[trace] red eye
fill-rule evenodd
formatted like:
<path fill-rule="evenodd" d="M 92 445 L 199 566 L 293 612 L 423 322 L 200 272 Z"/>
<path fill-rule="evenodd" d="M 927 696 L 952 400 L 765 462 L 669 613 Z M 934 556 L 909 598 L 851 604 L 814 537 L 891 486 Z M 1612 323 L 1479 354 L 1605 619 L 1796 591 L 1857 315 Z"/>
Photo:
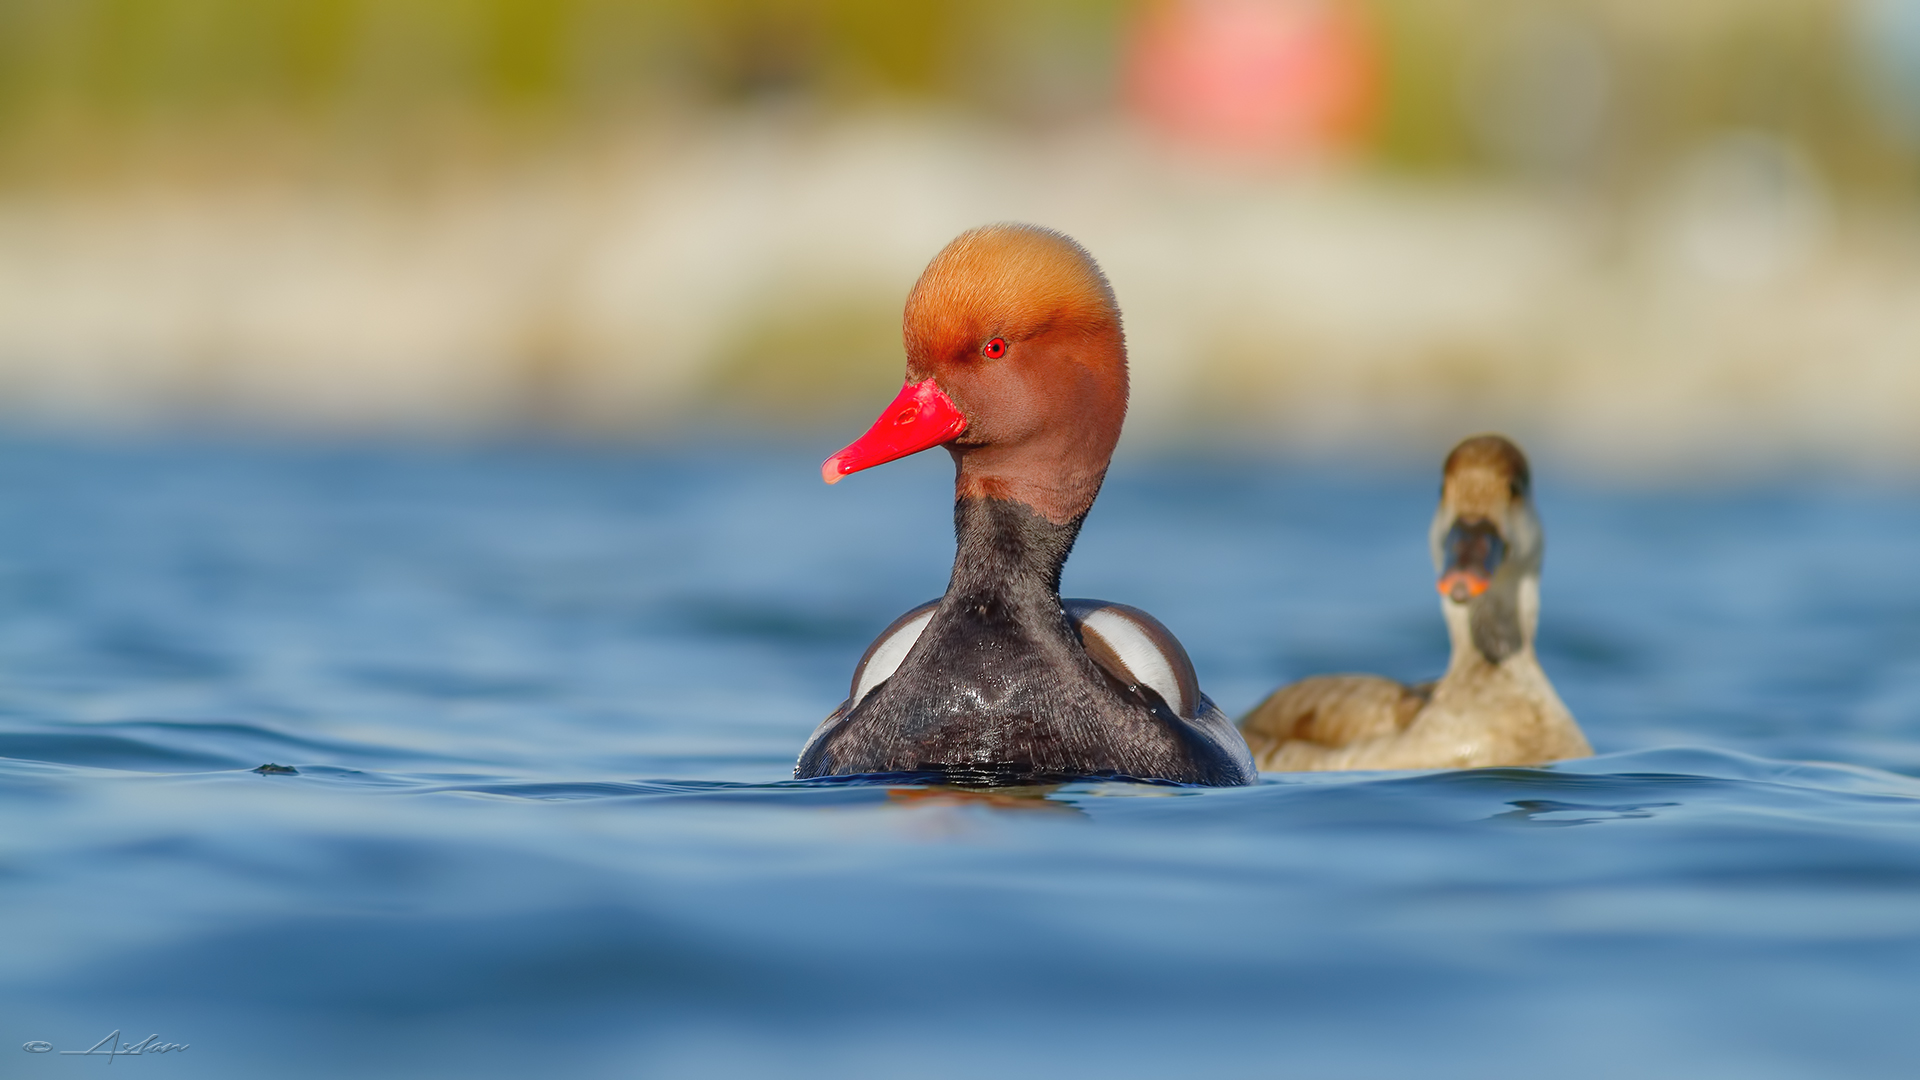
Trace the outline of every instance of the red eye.
<path fill-rule="evenodd" d="M 987 342 L 982 350 L 983 355 L 990 359 L 997 359 L 1003 357 L 1007 350 L 1007 344 L 1004 339 L 996 337 Z"/>

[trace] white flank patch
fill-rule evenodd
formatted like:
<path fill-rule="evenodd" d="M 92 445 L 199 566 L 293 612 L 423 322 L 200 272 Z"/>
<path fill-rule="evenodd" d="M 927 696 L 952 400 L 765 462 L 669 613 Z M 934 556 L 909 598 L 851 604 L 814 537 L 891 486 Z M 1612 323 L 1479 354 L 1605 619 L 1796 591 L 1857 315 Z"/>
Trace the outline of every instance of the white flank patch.
<path fill-rule="evenodd" d="M 849 714 L 878 685 L 896 672 L 938 608 L 930 606 L 927 611 L 904 625 L 876 645 L 867 662 L 858 675 L 846 710 Z"/>
<path fill-rule="evenodd" d="M 1097 608 L 1083 618 L 1080 622 L 1103 638 L 1137 681 L 1157 692 L 1180 717 L 1192 717 L 1195 703 L 1187 700 L 1172 665 L 1149 631 L 1125 615 L 1110 608 Z"/>

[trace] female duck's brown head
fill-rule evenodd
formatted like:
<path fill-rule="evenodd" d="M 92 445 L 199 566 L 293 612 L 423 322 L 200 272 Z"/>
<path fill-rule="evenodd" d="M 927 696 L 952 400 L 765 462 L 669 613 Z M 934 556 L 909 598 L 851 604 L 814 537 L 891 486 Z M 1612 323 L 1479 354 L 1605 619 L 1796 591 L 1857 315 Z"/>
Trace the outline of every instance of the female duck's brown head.
<path fill-rule="evenodd" d="M 999 498 L 1026 504 L 1058 524 L 1083 516 L 1098 492 L 1123 422 L 1127 400 L 1126 356 L 1119 311 L 1107 281 L 1085 250 L 1064 235 L 1029 225 L 994 225 L 964 233 L 934 257 L 911 293 L 905 309 L 906 385 L 866 434 L 822 464 L 828 484 L 854 472 L 942 444 L 956 457 L 958 496 Z"/>
<path fill-rule="evenodd" d="M 1500 435 L 1482 435 L 1465 440 L 1453 449 L 1444 464 L 1440 506 L 1430 532 L 1440 592 L 1454 603 L 1465 604 L 1481 597 L 1498 581 L 1538 574 L 1543 545 L 1540 526 L 1532 507 L 1530 469 L 1522 451 Z"/>
<path fill-rule="evenodd" d="M 1462 655 L 1462 640 L 1470 640 L 1476 652 L 1493 665 L 1530 648 L 1538 617 L 1538 583 L 1544 543 L 1541 527 L 1531 503 L 1530 471 L 1525 457 L 1513 443 L 1495 434 L 1466 439 L 1451 452 L 1444 465 L 1440 504 L 1429 533 L 1443 607 L 1455 644 L 1456 663 Z"/>

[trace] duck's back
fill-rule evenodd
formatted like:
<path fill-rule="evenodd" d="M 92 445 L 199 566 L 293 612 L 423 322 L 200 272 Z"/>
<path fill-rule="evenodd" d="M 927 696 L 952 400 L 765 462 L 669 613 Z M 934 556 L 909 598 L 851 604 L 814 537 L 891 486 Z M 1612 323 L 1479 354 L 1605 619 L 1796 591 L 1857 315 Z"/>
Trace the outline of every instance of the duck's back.
<path fill-rule="evenodd" d="M 1591 755 L 1590 746 L 1536 664 L 1529 662 L 1452 674 L 1439 682 L 1410 686 L 1372 675 L 1318 676 L 1281 688 L 1245 717 L 1240 725 L 1263 771 L 1374 769 L 1460 768 L 1534 764 Z"/>
<path fill-rule="evenodd" d="M 1340 767 L 1321 763 L 1331 753 L 1400 736 L 1429 701 L 1433 684 L 1410 686 L 1382 677 L 1359 674 L 1313 676 L 1278 689 L 1241 720 L 1241 729 L 1261 769 L 1272 771 L 1296 771 Z"/>

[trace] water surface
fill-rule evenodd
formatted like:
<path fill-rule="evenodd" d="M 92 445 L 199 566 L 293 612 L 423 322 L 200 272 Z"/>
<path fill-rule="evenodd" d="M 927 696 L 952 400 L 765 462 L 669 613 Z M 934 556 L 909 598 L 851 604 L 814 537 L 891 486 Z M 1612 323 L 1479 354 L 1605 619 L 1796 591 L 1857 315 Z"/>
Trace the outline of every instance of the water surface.
<path fill-rule="evenodd" d="M 993 797 L 785 779 L 805 734 L 844 694 L 853 661 L 880 626 L 942 588 L 951 552 L 947 463 L 928 455 L 823 487 L 815 447 L 662 451 L 15 440 L 0 449 L 0 1074 L 52 1078 L 109 1064 L 58 1052 L 154 1034 L 187 1050 L 112 1060 L 115 1070 L 187 1077 L 1124 1075 L 1754 1078 L 1911 1075 L 1920 1053 L 1910 1016 L 1920 956 L 1920 668 L 1920 500 L 1910 490 L 1808 481 L 1732 489 L 1620 490 L 1537 471 L 1548 538 L 1541 658 L 1601 756 L 1548 769 L 1281 777 L 1234 791 L 1095 784 Z M 1123 459 L 1067 568 L 1067 591 L 1146 606 L 1183 637 L 1212 696 L 1238 714 L 1279 681 L 1328 669 L 1431 678 L 1446 647 L 1423 545 L 1436 484 L 1430 470 L 1330 471 L 1307 462 Z"/>

